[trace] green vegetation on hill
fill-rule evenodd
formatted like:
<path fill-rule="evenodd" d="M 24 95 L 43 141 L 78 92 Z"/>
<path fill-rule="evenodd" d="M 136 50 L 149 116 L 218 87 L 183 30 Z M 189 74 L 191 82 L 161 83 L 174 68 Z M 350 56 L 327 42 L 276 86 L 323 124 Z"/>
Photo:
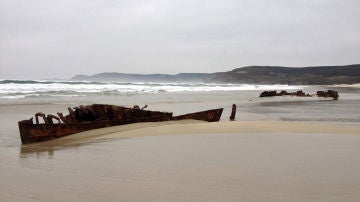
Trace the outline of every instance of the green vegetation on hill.
<path fill-rule="evenodd" d="M 360 83 L 360 65 L 339 66 L 326 66 L 312 67 L 296 68 L 273 66 L 252 66 L 235 69 L 227 72 L 215 73 L 206 80 L 206 82 L 236 83 L 268 84 L 277 84 L 316 85 L 347 84 Z"/>

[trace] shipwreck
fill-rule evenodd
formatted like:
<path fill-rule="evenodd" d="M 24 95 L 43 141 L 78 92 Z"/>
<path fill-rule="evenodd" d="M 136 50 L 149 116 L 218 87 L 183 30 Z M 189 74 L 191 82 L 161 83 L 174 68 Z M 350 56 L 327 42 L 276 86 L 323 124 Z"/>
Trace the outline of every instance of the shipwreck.
<path fill-rule="evenodd" d="M 314 97 L 314 96 L 326 98 L 333 98 L 333 100 L 337 100 L 339 98 L 339 94 L 338 92 L 333 90 L 323 91 L 316 91 L 318 92 L 314 95 L 312 95 L 308 93 L 303 92 L 302 90 L 294 92 L 280 91 L 278 94 L 278 92 L 274 90 L 275 91 L 264 91 L 258 96 L 261 97 L 266 97 L 283 96 L 287 96 L 306 97 Z"/>
<path fill-rule="evenodd" d="M 142 108 L 136 105 L 131 108 L 120 106 L 100 104 L 92 104 L 94 105 L 81 106 L 73 108 L 68 107 L 69 115 L 64 115 L 58 111 L 57 115 L 48 114 L 48 115 L 41 112 L 35 113 L 35 124 L 33 117 L 27 120 L 23 120 L 18 122 L 21 140 L 22 143 L 25 144 L 49 140 L 89 130 L 128 124 L 143 122 L 153 122 L 177 120 L 192 119 L 210 122 L 215 122 L 219 121 L 223 111 L 223 108 L 214 109 L 210 110 L 197 112 L 178 116 L 173 116 L 173 113 L 156 111 L 144 110 L 148 106 L 146 105 Z M 42 117 L 42 121 L 38 119 Z"/>

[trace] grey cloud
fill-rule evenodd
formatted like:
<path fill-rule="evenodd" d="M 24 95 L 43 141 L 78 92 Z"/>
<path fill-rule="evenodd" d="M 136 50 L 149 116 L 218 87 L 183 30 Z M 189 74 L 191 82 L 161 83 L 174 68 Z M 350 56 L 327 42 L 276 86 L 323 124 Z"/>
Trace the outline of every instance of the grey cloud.
<path fill-rule="evenodd" d="M 0 78 L 44 78 L 61 77 L 66 78 L 79 73 L 91 74 L 107 71 L 142 73 L 153 73 L 204 72 L 223 71 L 246 65 L 286 65 L 290 66 L 329 65 L 359 63 L 360 36 L 360 2 L 353 0 L 346 1 L 336 0 L 256 0 L 201 1 L 191 0 L 174 1 L 156 0 L 89 1 L 81 0 L 48 1 L 44 0 L 27 1 L 23 0 L 0 0 Z"/>

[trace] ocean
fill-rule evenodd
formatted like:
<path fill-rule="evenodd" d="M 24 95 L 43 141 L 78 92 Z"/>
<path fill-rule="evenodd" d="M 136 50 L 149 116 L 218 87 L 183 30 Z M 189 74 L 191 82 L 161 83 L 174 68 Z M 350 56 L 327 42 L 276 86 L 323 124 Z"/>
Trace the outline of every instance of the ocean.
<path fill-rule="evenodd" d="M 283 90 L 290 89 L 298 89 L 302 86 L 273 85 L 226 84 L 217 84 L 195 83 L 149 83 L 137 82 L 131 83 L 113 82 L 109 83 L 99 82 L 73 81 L 62 81 L 40 80 L 0 80 L 0 98 L 9 99 L 31 98 L 40 97 L 38 98 L 51 97 L 70 97 L 93 96 L 99 95 L 116 96 L 123 96 L 139 94 L 159 93 L 170 92 L 199 92 L 222 91 L 262 90 L 270 90 L 275 88 Z"/>

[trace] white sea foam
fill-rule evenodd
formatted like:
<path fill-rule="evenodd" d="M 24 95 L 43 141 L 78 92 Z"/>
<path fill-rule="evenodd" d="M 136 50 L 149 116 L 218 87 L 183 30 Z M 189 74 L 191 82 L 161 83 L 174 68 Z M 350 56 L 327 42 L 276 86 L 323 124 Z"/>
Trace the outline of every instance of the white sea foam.
<path fill-rule="evenodd" d="M 235 91 L 258 90 L 277 90 L 298 89 L 302 89 L 304 86 L 274 85 L 262 85 L 240 84 L 210 84 L 198 83 L 194 84 L 186 83 L 188 84 L 170 83 L 144 83 L 140 82 L 136 83 L 107 83 L 85 82 L 67 82 L 45 81 L 2 81 L 0 84 L 0 98 L 5 98 L 10 99 L 43 96 L 57 96 L 62 97 L 67 96 L 71 97 L 80 96 L 85 96 L 89 94 L 119 95 L 123 94 L 150 93 L 175 92 L 193 92 L 226 91 Z"/>

